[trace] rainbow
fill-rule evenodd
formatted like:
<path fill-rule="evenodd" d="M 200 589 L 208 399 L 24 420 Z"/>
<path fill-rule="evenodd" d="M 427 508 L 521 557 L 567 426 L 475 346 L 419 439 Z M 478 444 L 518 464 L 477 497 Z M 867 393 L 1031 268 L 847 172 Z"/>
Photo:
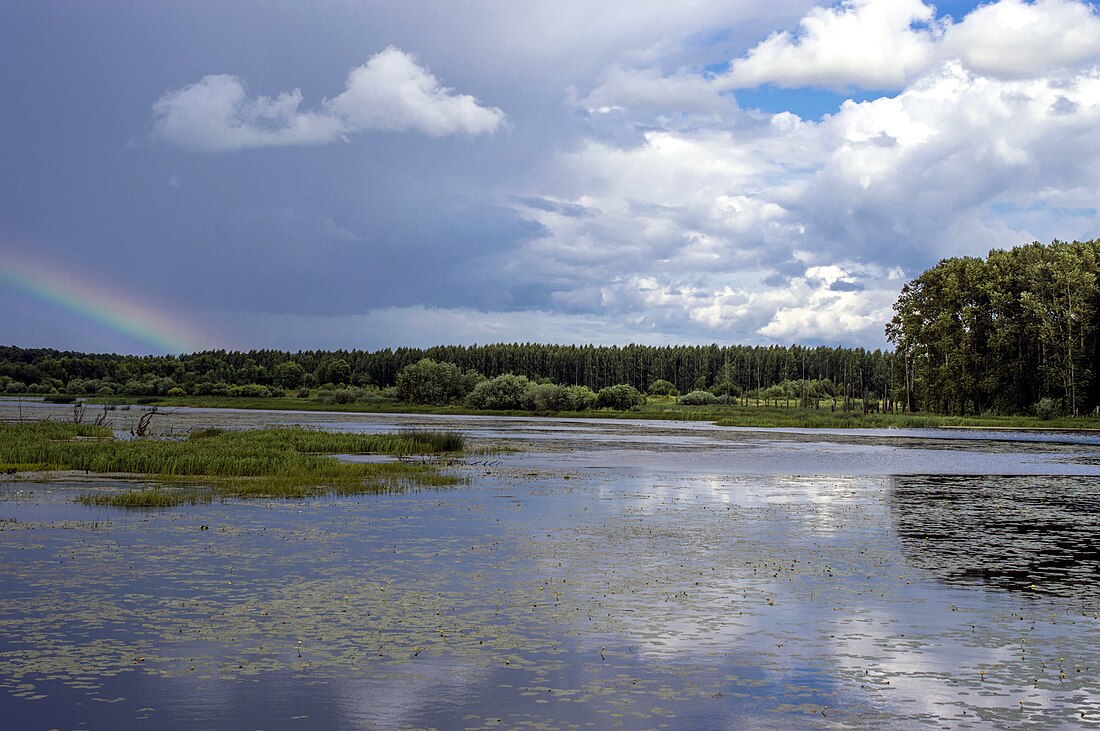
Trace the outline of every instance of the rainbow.
<path fill-rule="evenodd" d="M 38 301 L 77 315 L 145 345 L 158 354 L 178 354 L 196 352 L 209 347 L 213 338 L 182 321 L 178 315 L 157 306 L 145 299 L 121 294 L 117 289 L 103 282 L 94 281 L 87 275 L 68 271 L 54 263 L 36 259 L 22 252 L 15 255 L 8 249 L 0 249 L 0 285 L 8 285 Z"/>

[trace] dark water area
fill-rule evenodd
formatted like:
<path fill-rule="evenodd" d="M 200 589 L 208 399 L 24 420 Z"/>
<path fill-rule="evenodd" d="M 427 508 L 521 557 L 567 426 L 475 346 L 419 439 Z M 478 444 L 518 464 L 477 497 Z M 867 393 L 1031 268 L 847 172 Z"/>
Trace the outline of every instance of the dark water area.
<path fill-rule="evenodd" d="M 98 485 L 84 480 L 0 483 L 0 717 L 3 728 L 346 729 L 1088 728 L 1100 726 L 1100 440 L 997 433 L 811 433 L 721 429 L 699 424 L 266 414 L 230 415 L 196 411 L 172 415 L 178 432 L 196 425 L 298 423 L 364 431 L 433 426 L 464 431 L 475 445 L 501 444 L 508 449 L 469 456 L 449 466 L 471 480 L 462 488 L 298 501 L 238 500 L 152 511 L 83 506 L 71 500 Z"/>

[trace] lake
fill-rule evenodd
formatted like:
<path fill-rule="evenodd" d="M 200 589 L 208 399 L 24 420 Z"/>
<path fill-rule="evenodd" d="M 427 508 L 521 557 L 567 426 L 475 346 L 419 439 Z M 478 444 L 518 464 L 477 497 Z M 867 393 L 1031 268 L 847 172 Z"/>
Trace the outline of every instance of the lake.
<path fill-rule="evenodd" d="M 184 433 L 192 427 L 304 424 L 349 431 L 386 432 L 414 426 L 462 431 L 475 446 L 498 445 L 446 467 L 469 478 L 460 488 L 300 501 L 237 500 L 159 510 L 91 507 L 71 502 L 96 482 L 0 482 L 0 719 L 11 728 L 166 729 L 568 729 L 911 728 L 1100 727 L 1100 436 L 968 431 L 809 431 L 717 428 L 708 424 L 656 421 L 363 415 L 182 409 L 155 419 L 162 432 Z M 66 418 L 72 407 L 22 404 L 24 418 Z M 0 401 L 0 419 L 16 419 L 15 403 Z M 118 429 L 136 412 L 111 412 Z"/>

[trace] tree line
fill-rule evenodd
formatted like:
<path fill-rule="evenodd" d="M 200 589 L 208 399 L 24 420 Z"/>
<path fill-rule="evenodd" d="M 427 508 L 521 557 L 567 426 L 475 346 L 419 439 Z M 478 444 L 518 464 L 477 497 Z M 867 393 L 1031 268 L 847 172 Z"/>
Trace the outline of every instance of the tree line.
<path fill-rule="evenodd" d="M 154 396 L 187 395 L 266 396 L 342 386 L 400 391 L 400 374 L 426 359 L 454 367 L 468 396 L 477 382 L 509 375 L 528 379 L 527 387 L 549 384 L 599 391 L 625 385 L 641 393 L 689 394 L 697 401 L 711 398 L 814 407 L 831 398 L 833 408 L 959 414 L 1090 414 L 1100 403 L 1100 322 L 1100 288 L 1096 279 L 1100 242 L 1057 242 L 990 251 L 987 257 L 946 258 L 903 287 L 885 331 L 894 351 L 835 347 L 718 345 L 610 346 L 515 343 L 337 351 L 215 350 L 182 355 L 139 356 L 0 347 L 0 393 Z M 545 388 L 536 402 L 551 397 Z"/>
<path fill-rule="evenodd" d="M 1097 280 L 1100 240 L 1081 242 L 1034 243 L 1005 250 L 991 250 L 986 258 L 964 257 L 945 259 L 904 286 L 894 307 L 895 315 L 886 327 L 887 338 L 895 345 L 894 378 L 897 396 L 908 410 L 952 414 L 1059 412 L 1077 416 L 1095 411 L 1100 400 L 1100 385 L 1095 376 L 1100 368 L 1100 352 L 1098 348 L 1100 293 Z"/>
<path fill-rule="evenodd" d="M 628 385 L 643 393 L 657 381 L 667 381 L 681 394 L 705 389 L 724 396 L 778 398 L 835 398 L 838 404 L 891 399 L 891 353 L 855 348 L 713 345 L 650 346 L 646 345 L 611 346 L 505 343 L 498 344 L 374 350 L 301 351 L 255 350 L 244 352 L 218 350 L 174 356 L 136 356 L 0 347 L 0 393 L 49 393 L 54 391 L 81 394 L 159 396 L 176 389 L 188 395 L 256 395 L 256 387 L 288 391 L 334 385 L 387 388 L 397 386 L 400 372 L 424 359 L 451 364 L 463 372 L 473 372 L 490 380 L 508 373 L 534 381 L 586 387 L 596 393 L 611 386 Z"/>

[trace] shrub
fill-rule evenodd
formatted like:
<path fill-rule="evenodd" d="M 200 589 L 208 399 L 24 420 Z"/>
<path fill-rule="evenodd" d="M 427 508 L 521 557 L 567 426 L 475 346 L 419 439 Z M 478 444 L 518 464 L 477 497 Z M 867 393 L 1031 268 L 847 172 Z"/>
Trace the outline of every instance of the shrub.
<path fill-rule="evenodd" d="M 617 410 L 629 410 L 642 405 L 646 403 L 646 397 L 632 386 L 625 384 L 619 384 L 601 389 L 597 395 L 597 407 L 602 408 L 609 408 Z"/>
<path fill-rule="evenodd" d="M 1033 407 L 1037 417 L 1044 420 L 1052 419 L 1062 414 L 1061 403 L 1057 400 L 1048 397 L 1044 397 Z"/>
<path fill-rule="evenodd" d="M 357 395 L 352 389 L 338 389 L 331 392 L 331 396 L 333 403 L 340 404 L 353 404 L 357 399 Z"/>
<path fill-rule="evenodd" d="M 575 411 L 582 411 L 595 409 L 598 399 L 597 394 L 586 386 L 571 386 L 566 388 L 566 393 L 570 410 Z"/>
<path fill-rule="evenodd" d="M 177 386 L 176 387 L 170 388 L 166 394 L 170 397 L 181 397 L 187 395 L 186 390 L 182 388 Z"/>
<path fill-rule="evenodd" d="M 481 377 L 471 371 L 463 374 L 458 367 L 451 363 L 441 363 L 425 358 L 402 369 L 397 378 L 397 389 L 400 400 L 415 404 L 442 405 L 465 396 L 473 386 L 474 377 Z"/>
<path fill-rule="evenodd" d="M 472 408 L 496 410 L 514 410 L 526 408 L 527 392 L 534 386 L 527 377 L 510 374 L 503 374 L 495 378 L 478 383 L 466 398 L 466 404 Z"/>
<path fill-rule="evenodd" d="M 97 389 L 96 394 L 99 396 L 113 396 L 115 393 L 114 389 L 108 385 L 104 385 Z"/>
<path fill-rule="evenodd" d="M 532 384 L 525 393 L 523 399 L 524 408 L 534 411 L 560 411 L 569 409 L 569 399 L 565 388 L 561 385 L 549 383 Z"/>
<path fill-rule="evenodd" d="M 229 387 L 226 394 L 230 397 L 261 398 L 267 398 L 271 396 L 271 392 L 269 388 L 256 384 L 245 384 Z"/>
<path fill-rule="evenodd" d="M 151 396 L 156 395 L 155 389 L 150 383 L 136 380 L 131 380 L 123 384 L 120 391 L 123 395 L 132 396 Z"/>
<path fill-rule="evenodd" d="M 679 393 L 674 384 L 669 381 L 663 379 L 659 379 L 650 384 L 648 391 L 649 395 L 660 396 L 678 396 Z"/>
<path fill-rule="evenodd" d="M 742 391 L 739 386 L 728 381 L 724 380 L 716 384 L 709 390 L 716 396 L 724 396 L 737 397 L 741 395 Z"/>
<path fill-rule="evenodd" d="M 684 405 L 706 405 L 718 403 L 718 398 L 711 392 L 703 390 L 694 390 L 682 396 L 678 399 L 678 403 Z"/>

